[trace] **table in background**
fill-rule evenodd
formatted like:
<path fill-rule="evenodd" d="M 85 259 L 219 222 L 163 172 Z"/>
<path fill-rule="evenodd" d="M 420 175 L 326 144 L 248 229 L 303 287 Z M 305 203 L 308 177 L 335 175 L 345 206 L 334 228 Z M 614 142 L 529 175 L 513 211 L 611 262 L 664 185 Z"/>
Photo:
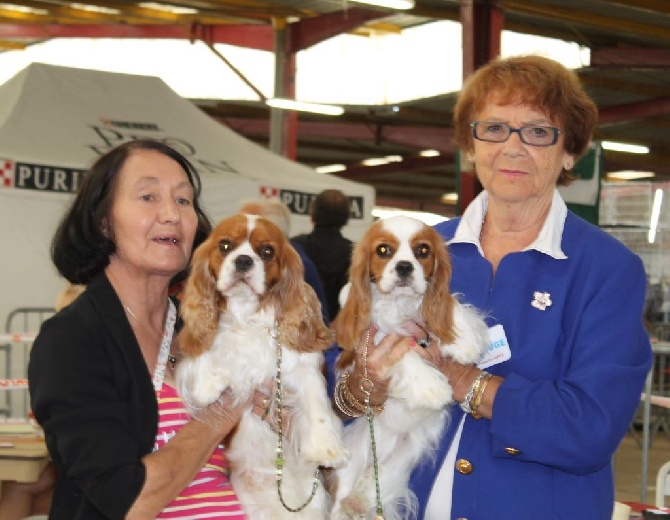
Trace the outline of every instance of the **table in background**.
<path fill-rule="evenodd" d="M 36 435 L 0 435 L 0 443 L 10 442 L 13 447 L 1 447 L 5 444 L 0 444 L 0 481 L 7 480 L 13 480 L 21 482 L 34 482 L 38 480 L 40 474 L 49 461 L 48 453 L 43 437 Z"/>

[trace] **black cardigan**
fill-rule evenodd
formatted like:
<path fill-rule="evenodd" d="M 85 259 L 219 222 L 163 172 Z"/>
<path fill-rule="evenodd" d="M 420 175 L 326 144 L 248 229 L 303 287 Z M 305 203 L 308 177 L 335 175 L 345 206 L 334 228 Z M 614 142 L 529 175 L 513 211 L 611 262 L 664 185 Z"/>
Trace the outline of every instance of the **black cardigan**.
<path fill-rule="evenodd" d="M 44 430 L 46 443 L 59 475 L 53 498 L 50 520 L 68 520 L 123 519 L 142 488 L 145 477 L 145 468 L 140 459 L 151 451 L 154 445 L 158 421 L 157 401 L 150 374 L 119 299 L 107 278 L 102 274 L 88 285 L 87 290 L 68 307 L 44 323 L 32 348 L 28 372 L 32 410 Z"/>

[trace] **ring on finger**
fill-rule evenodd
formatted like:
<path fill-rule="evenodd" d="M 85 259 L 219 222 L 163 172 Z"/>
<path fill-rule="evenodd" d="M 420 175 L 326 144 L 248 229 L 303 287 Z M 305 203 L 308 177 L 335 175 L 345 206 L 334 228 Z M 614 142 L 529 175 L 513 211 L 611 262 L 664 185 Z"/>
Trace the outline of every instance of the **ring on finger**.
<path fill-rule="evenodd" d="M 417 340 L 417 344 L 423 348 L 427 348 L 429 346 L 430 342 L 430 336 L 428 336 L 424 339 L 421 339 Z"/>

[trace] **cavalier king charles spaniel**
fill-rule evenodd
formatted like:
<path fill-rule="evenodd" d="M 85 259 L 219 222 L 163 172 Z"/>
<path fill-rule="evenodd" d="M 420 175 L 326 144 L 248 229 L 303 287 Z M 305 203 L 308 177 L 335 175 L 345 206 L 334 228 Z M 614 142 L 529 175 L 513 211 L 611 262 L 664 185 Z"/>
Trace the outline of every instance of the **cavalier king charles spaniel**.
<path fill-rule="evenodd" d="M 478 363 L 487 346 L 488 329 L 480 313 L 470 306 L 462 304 L 449 291 L 451 265 L 444 241 L 433 228 L 416 219 L 400 216 L 375 222 L 355 247 L 352 258 L 349 283 L 342 292 L 343 305 L 335 321 L 336 338 L 343 351 L 336 364 L 340 374 L 352 369 L 355 348 L 371 325 L 379 329 L 367 348 L 371 349 L 387 334 L 411 335 L 408 323 L 413 331 L 424 329 L 426 335 L 417 338 L 419 345 L 429 339 L 438 341 L 442 354 L 465 364 Z M 388 390 L 389 396 L 382 411 L 374 416 L 374 422 L 381 500 L 386 520 L 405 520 L 416 517 L 416 499 L 408 486 L 411 471 L 421 458 L 433 456 L 441 433 L 448 422 L 453 401 L 451 386 L 445 376 L 415 352 L 410 351 L 391 368 Z M 376 509 L 376 488 L 370 432 L 367 416 L 352 421 L 344 430 L 345 444 L 351 452 L 350 463 L 336 471 L 337 489 L 332 516 L 332 520 L 374 518 Z"/>
<path fill-rule="evenodd" d="M 249 407 L 236 430 L 227 441 L 226 454 L 231 466 L 231 482 L 250 519 L 326 519 L 332 502 L 316 472 L 319 466 L 332 467 L 343 465 L 349 457 L 342 440 L 342 424 L 332 409 L 323 373 L 324 351 L 333 344 L 333 332 L 323 324 L 320 304 L 313 290 L 304 280 L 302 265 L 298 255 L 277 226 L 262 217 L 240 214 L 222 220 L 194 253 L 190 273 L 185 285 L 181 308 L 184 325 L 178 338 L 182 357 L 176 369 L 177 387 L 188 409 L 193 412 L 217 400 L 223 391 L 229 387 L 240 402 L 246 401 L 269 381 L 282 384 L 281 406 L 290 410 L 290 433 L 283 443 L 283 468 L 279 458 L 278 433 Z M 296 514 L 287 510 L 301 508 L 311 495 L 311 501 Z"/>

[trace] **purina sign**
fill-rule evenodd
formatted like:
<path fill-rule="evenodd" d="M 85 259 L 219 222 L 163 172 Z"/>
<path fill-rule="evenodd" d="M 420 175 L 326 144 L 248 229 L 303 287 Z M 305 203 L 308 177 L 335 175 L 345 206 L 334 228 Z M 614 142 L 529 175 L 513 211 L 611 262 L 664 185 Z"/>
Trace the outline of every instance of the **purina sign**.
<path fill-rule="evenodd" d="M 1 168 L 0 173 L 1 187 L 10 188 L 46 191 L 72 193 L 77 191 L 85 170 L 72 168 L 66 168 L 21 162 L 4 159 L 0 159 Z"/>
<path fill-rule="evenodd" d="M 315 198 L 317 194 L 300 192 L 291 190 L 278 190 L 278 198 L 287 205 L 293 214 L 300 215 L 309 215 L 309 208 L 313 199 Z M 350 219 L 364 219 L 363 210 L 363 196 L 348 196 L 350 204 Z"/>
<path fill-rule="evenodd" d="M 72 193 L 76 192 L 86 171 L 82 169 L 58 167 L 14 161 L 6 159 L 0 159 L 0 187 L 9 188 L 67 193 Z M 284 189 L 260 186 L 260 195 L 270 198 L 278 198 L 287 205 L 293 214 L 300 215 L 309 215 L 309 208 L 316 194 Z M 364 203 L 362 196 L 349 196 L 351 213 L 350 218 L 355 219 L 362 219 Z M 226 162 L 221 162 L 215 169 L 226 169 Z M 215 166 L 209 163 L 209 169 Z"/>

